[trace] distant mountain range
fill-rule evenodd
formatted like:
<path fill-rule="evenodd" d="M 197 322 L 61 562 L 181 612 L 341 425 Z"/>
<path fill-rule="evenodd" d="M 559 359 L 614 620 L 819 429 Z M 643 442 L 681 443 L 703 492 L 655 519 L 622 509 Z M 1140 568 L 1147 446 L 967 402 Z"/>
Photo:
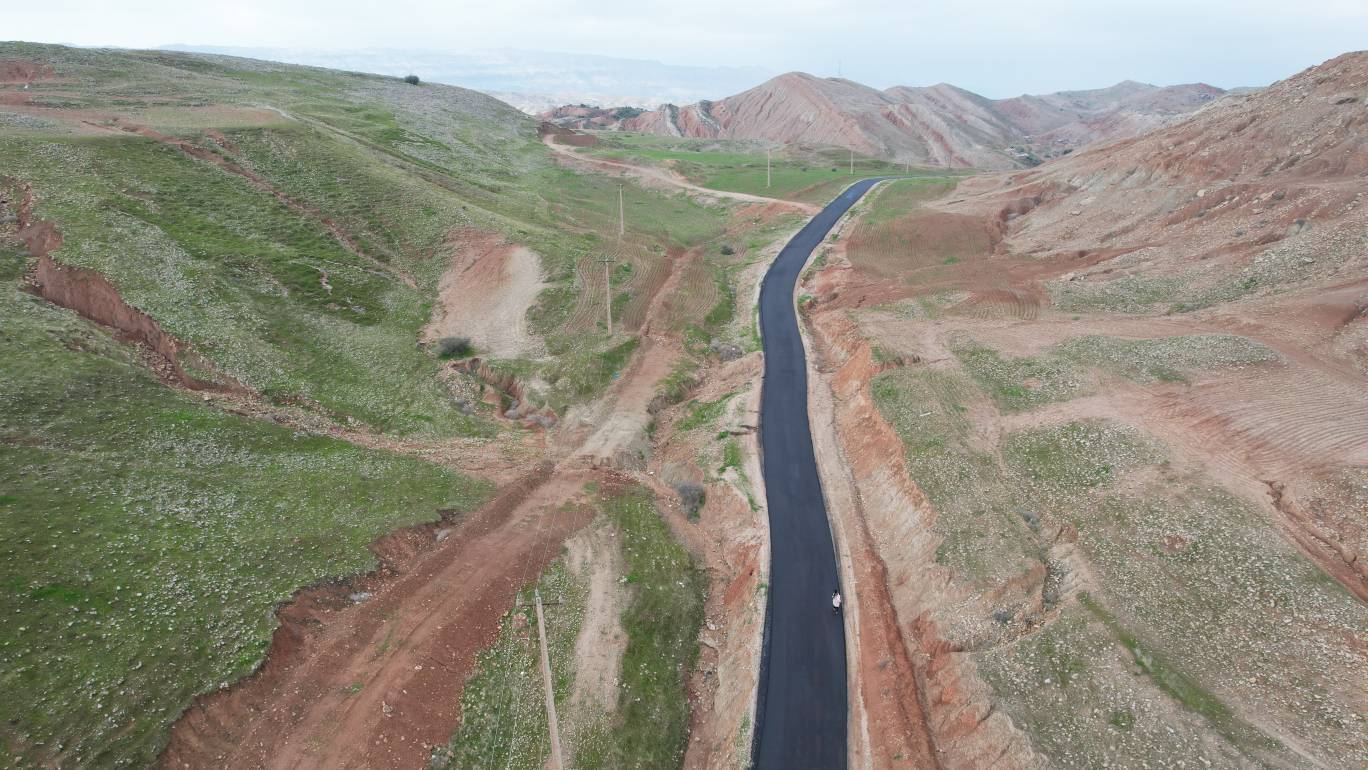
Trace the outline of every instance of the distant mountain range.
<path fill-rule="evenodd" d="M 687 103 L 720 93 L 735 93 L 775 73 L 756 67 L 679 66 L 652 61 L 599 56 L 512 49 L 497 49 L 456 53 L 386 49 L 326 51 L 313 49 L 178 45 L 161 46 L 165 50 L 221 54 L 344 70 L 396 76 L 415 74 L 424 80 L 460 86 L 489 93 L 518 108 L 534 114 L 566 103 L 583 103 L 599 105 L 629 104 L 647 108 L 667 103 Z"/>
<path fill-rule="evenodd" d="M 1197 109 L 1226 92 L 1222 89 L 1201 83 L 1162 87 L 1127 81 L 1102 89 L 990 99 L 948 84 L 920 87 L 898 86 L 881 91 L 849 80 L 792 72 L 719 101 L 700 101 L 681 108 L 670 103 L 651 110 L 565 106 L 544 113 L 543 118 L 570 128 L 617 129 L 687 137 L 760 140 L 848 147 L 859 153 L 923 165 L 1001 169 L 1032 165 L 1089 143 L 1138 135 Z"/>

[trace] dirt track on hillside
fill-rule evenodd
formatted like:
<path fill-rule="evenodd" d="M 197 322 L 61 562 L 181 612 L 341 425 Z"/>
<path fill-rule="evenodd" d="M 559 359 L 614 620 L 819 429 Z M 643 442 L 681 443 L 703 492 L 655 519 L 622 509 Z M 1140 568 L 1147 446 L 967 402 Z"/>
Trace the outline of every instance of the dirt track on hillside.
<path fill-rule="evenodd" d="M 256 675 L 233 687 L 201 698 L 181 719 L 160 762 L 163 767 L 422 767 L 433 747 L 444 744 L 459 720 L 460 692 L 478 653 L 497 638 L 499 619 L 507 612 L 517 591 L 559 554 L 561 541 L 592 518 L 592 508 L 578 499 L 584 484 L 602 475 L 591 471 L 555 471 L 547 465 L 529 475 L 478 511 L 455 523 L 412 528 L 389 536 L 374 547 L 383 564 L 375 573 L 344 583 L 308 589 L 283 609 L 268 661 Z"/>
<path fill-rule="evenodd" d="M 805 203 L 743 193 L 711 189 L 689 182 L 676 172 L 666 169 L 637 165 L 584 155 L 577 152 L 573 147 L 556 143 L 554 134 L 543 137 L 543 142 L 552 150 L 568 160 L 571 165 L 582 168 L 589 168 L 605 173 L 632 177 L 652 187 L 666 187 L 716 199 L 726 199 L 752 203 L 780 204 L 790 206 L 808 215 L 815 214 L 821 207 Z"/>

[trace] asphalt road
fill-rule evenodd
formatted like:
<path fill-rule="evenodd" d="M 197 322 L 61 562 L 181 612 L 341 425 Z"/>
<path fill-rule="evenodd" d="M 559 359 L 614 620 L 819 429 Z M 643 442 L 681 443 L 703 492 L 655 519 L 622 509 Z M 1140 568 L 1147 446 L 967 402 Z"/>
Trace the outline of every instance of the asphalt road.
<path fill-rule="evenodd" d="M 762 465 L 770 519 L 772 554 L 766 640 L 759 685 L 755 755 L 758 770 L 788 770 L 845 768 L 847 764 L 847 697 L 845 643 L 843 620 L 831 612 L 830 597 L 839 580 L 821 484 L 816 467 L 807 408 L 807 368 L 793 300 L 796 281 L 807 260 L 842 215 L 880 179 L 868 179 L 855 183 L 812 219 L 782 250 L 763 280 L 759 301 L 765 365 L 760 423 Z"/>

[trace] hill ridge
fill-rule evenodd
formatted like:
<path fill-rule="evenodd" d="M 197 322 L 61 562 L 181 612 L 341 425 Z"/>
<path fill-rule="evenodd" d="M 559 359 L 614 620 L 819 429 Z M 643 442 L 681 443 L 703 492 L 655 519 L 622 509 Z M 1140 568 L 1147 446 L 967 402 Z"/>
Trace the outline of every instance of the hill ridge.
<path fill-rule="evenodd" d="M 567 127 L 583 129 L 617 129 L 654 134 L 713 139 L 744 139 L 847 147 L 859 153 L 923 165 L 1004 169 L 1031 166 L 1097 141 L 1127 138 L 1162 125 L 1177 115 L 1188 114 L 1226 92 L 1204 83 L 1158 86 L 1127 80 L 1102 88 L 992 99 L 943 81 L 929 86 L 896 85 L 882 90 L 842 77 L 822 77 L 801 71 L 789 71 L 730 97 L 680 106 L 671 104 L 624 118 L 622 109 L 566 106 L 543 113 L 543 118 Z"/>

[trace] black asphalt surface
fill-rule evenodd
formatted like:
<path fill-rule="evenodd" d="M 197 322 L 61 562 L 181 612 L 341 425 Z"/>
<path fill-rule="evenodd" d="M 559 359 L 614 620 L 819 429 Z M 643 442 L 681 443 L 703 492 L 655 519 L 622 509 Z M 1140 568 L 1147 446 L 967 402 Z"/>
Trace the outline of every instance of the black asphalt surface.
<path fill-rule="evenodd" d="M 880 179 L 866 179 L 851 186 L 810 221 L 782 250 L 763 280 L 759 300 L 764 359 L 760 432 L 762 463 L 771 529 L 771 564 L 766 639 L 760 675 L 754 754 L 758 770 L 792 770 L 845 768 L 847 764 L 847 696 L 844 624 L 830 607 L 831 594 L 839 582 L 832 537 L 816 465 L 807 408 L 807 369 L 793 299 L 797 277 L 811 254 L 843 214 Z"/>

